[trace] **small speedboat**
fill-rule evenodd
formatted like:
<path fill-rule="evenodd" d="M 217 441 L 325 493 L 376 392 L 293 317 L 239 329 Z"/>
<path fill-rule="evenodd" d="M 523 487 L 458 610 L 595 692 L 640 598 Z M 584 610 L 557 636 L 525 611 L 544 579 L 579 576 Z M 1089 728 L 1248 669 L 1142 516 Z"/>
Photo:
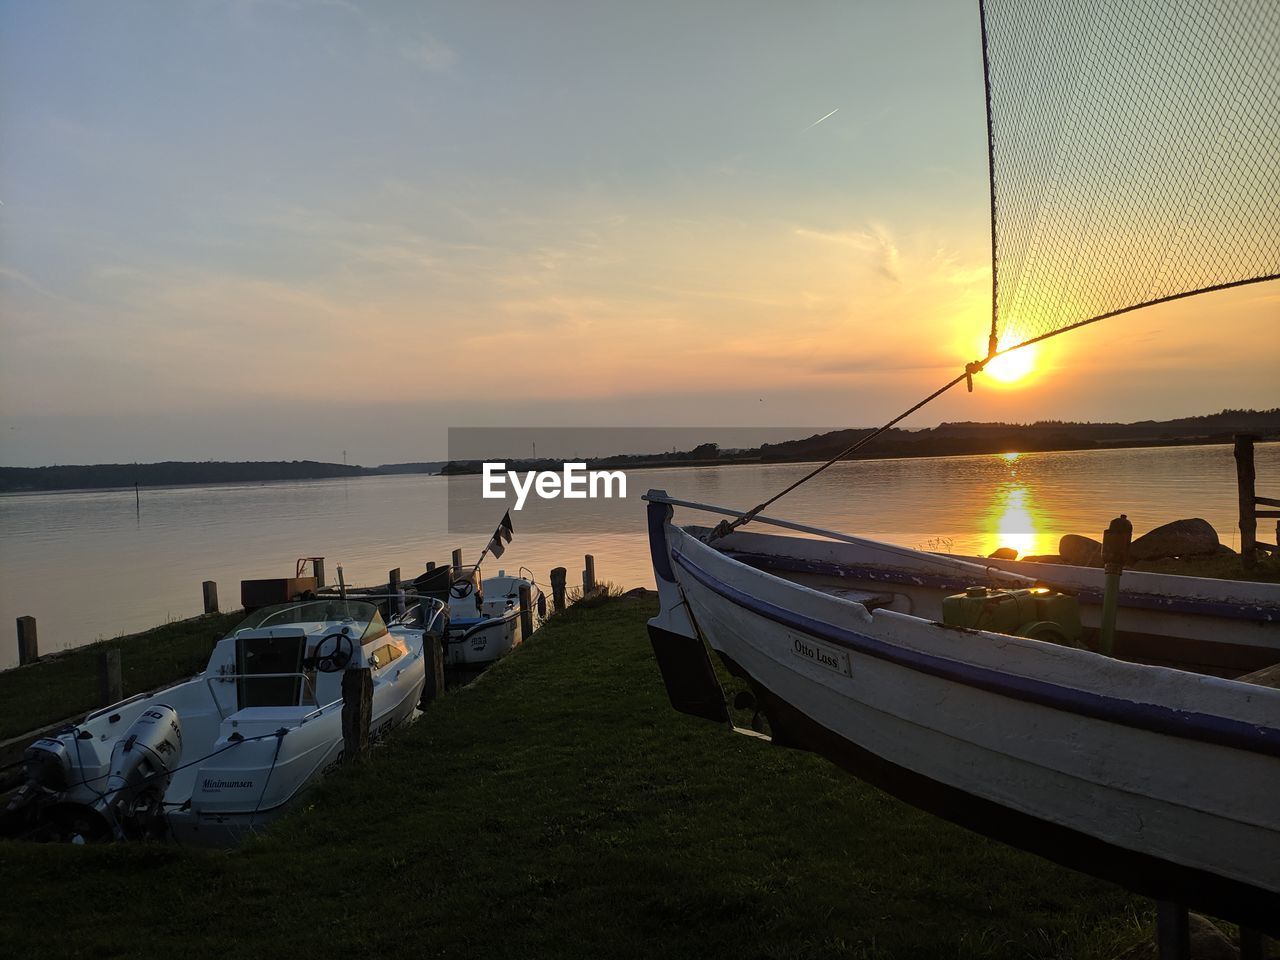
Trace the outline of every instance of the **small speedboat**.
<path fill-rule="evenodd" d="M 449 613 L 444 662 L 451 667 L 478 669 L 488 665 L 506 655 L 524 639 L 520 633 L 520 588 L 527 585 L 535 610 L 542 592 L 530 574 L 526 576 L 511 576 L 500 570 L 497 576 L 481 579 L 477 570 L 455 576 L 448 595 Z"/>
<path fill-rule="evenodd" d="M 370 739 L 379 738 L 411 717 L 424 687 L 423 625 L 387 626 L 374 602 L 330 598 L 257 610 L 216 644 L 205 671 L 192 679 L 157 692 L 135 696 L 89 715 L 83 722 L 32 744 L 25 753 L 26 782 L 9 808 L 8 820 L 21 819 L 26 835 L 77 842 L 117 839 L 167 838 L 217 844 L 232 841 L 275 818 L 306 787 L 343 759 L 341 674 L 349 667 L 370 667 L 373 685 Z M 428 623 L 438 621 L 439 604 L 423 600 Z"/>

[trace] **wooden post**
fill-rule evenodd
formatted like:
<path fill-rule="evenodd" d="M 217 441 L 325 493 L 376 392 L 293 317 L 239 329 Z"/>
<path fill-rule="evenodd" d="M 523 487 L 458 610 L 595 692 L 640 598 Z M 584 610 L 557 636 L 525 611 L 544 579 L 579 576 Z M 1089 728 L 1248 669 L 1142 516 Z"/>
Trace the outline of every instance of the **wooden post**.
<path fill-rule="evenodd" d="M 427 561 L 425 565 L 426 572 L 430 572 L 436 569 L 436 562 L 432 561 Z"/>
<path fill-rule="evenodd" d="M 533 632 L 533 608 L 531 592 L 531 586 L 527 583 L 522 583 L 519 587 L 519 604 L 522 641 L 530 638 Z"/>
<path fill-rule="evenodd" d="M 1239 927 L 1239 938 L 1240 960 L 1266 960 L 1267 950 L 1264 935 L 1257 930 L 1251 928 Z"/>
<path fill-rule="evenodd" d="M 584 597 L 591 595 L 596 591 L 597 583 L 596 579 L 594 557 L 588 554 L 584 559 L 585 565 L 583 573 L 583 589 Z"/>
<path fill-rule="evenodd" d="M 460 569 L 462 565 L 462 556 L 463 556 L 461 548 L 457 548 L 452 551 L 452 566 L 456 569 Z"/>
<path fill-rule="evenodd" d="M 429 634 L 424 637 L 424 652 L 426 671 L 426 680 L 420 701 L 420 707 L 424 708 L 445 694 L 445 677 L 442 638 L 435 634 Z"/>
<path fill-rule="evenodd" d="M 540 591 L 537 600 L 537 606 L 538 616 L 540 620 L 545 620 L 547 613 L 547 606 L 545 593 Z"/>
<path fill-rule="evenodd" d="M 1252 569 L 1256 562 L 1256 531 L 1257 527 L 1255 497 L 1254 441 L 1256 436 L 1248 434 L 1236 434 L 1234 438 L 1234 457 L 1236 461 L 1239 511 L 1239 526 L 1241 535 L 1240 552 L 1243 568 Z"/>
<path fill-rule="evenodd" d="M 388 611 L 399 615 L 404 613 L 404 599 L 400 589 L 401 577 L 401 568 L 395 568 L 389 571 L 388 588 Z"/>
<path fill-rule="evenodd" d="M 325 579 L 325 558 L 319 557 L 312 560 L 313 568 L 313 573 L 316 579 L 316 587 L 322 587 L 326 586 Z"/>
<path fill-rule="evenodd" d="M 124 699 L 122 676 L 121 651 L 118 647 L 104 651 L 100 654 L 98 664 L 99 685 L 101 704 L 107 706 L 117 703 Z"/>
<path fill-rule="evenodd" d="M 358 668 L 352 667 L 343 672 L 341 687 L 343 700 L 341 721 L 344 744 L 343 762 L 351 762 L 368 749 L 372 701 L 372 673 L 370 667 Z"/>
<path fill-rule="evenodd" d="M 1158 900 L 1156 929 L 1157 935 L 1157 948 L 1159 960 L 1190 960 L 1190 933 L 1188 912 L 1185 906 L 1168 901 Z"/>
<path fill-rule="evenodd" d="M 219 607 L 217 585 L 215 581 L 203 581 L 202 587 L 203 593 L 204 614 L 215 614 L 219 612 Z"/>
<path fill-rule="evenodd" d="M 558 567 L 551 570 L 550 576 L 553 594 L 553 608 L 556 613 L 562 613 L 566 608 L 566 591 L 567 569 L 563 567 Z"/>
<path fill-rule="evenodd" d="M 36 662 L 39 658 L 36 618 L 29 616 L 17 617 L 17 637 L 19 665 L 24 665 Z"/>

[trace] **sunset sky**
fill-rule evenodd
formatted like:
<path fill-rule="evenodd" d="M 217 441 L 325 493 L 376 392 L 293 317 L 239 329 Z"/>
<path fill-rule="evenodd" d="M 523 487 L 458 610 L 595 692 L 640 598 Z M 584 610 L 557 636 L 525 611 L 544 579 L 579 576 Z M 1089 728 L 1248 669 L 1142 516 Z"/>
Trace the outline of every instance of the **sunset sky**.
<path fill-rule="evenodd" d="M 301 457 L 366 464 L 443 458 L 447 426 L 580 425 L 869 426 L 894 415 L 983 353 L 991 301 L 981 52 L 975 3 L 749 3 L 589 2 L 361 3 L 284 0 L 167 3 L 13 2 L 0 5 L 0 465 Z M 1026 384 L 955 391 L 907 422 L 912 427 L 959 419 L 1155 419 L 1280 403 L 1280 287 L 1270 282 L 1119 317 L 1044 347 Z"/>

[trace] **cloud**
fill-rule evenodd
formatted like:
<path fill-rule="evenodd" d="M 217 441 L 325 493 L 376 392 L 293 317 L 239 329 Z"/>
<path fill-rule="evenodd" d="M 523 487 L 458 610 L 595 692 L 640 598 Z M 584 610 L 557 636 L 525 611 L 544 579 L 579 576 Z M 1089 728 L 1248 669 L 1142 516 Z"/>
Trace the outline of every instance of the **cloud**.
<path fill-rule="evenodd" d="M 847 246 L 857 251 L 870 255 L 870 262 L 877 273 L 885 279 L 895 283 L 901 283 L 901 256 L 897 243 L 887 228 L 880 224 L 870 223 L 865 231 L 835 232 L 796 228 L 796 234 L 804 237 Z"/>
<path fill-rule="evenodd" d="M 421 37 L 402 43 L 400 47 L 401 55 L 407 60 L 432 72 L 445 73 L 452 69 L 458 59 L 455 52 L 432 35 L 426 34 Z"/>

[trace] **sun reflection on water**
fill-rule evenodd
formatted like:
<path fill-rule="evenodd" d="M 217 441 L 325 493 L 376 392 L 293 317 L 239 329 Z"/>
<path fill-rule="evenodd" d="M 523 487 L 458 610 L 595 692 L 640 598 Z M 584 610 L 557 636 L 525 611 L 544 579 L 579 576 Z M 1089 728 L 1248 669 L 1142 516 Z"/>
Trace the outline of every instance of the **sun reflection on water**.
<path fill-rule="evenodd" d="M 1041 543 L 1048 535 L 1043 517 L 1038 509 L 1031 489 L 1019 476 L 1019 453 L 1006 453 L 998 455 L 1007 467 L 1008 477 L 995 487 L 984 525 L 984 554 L 989 554 L 1001 547 L 1009 547 L 1018 551 L 1019 556 L 1043 553 L 1050 549 Z"/>

